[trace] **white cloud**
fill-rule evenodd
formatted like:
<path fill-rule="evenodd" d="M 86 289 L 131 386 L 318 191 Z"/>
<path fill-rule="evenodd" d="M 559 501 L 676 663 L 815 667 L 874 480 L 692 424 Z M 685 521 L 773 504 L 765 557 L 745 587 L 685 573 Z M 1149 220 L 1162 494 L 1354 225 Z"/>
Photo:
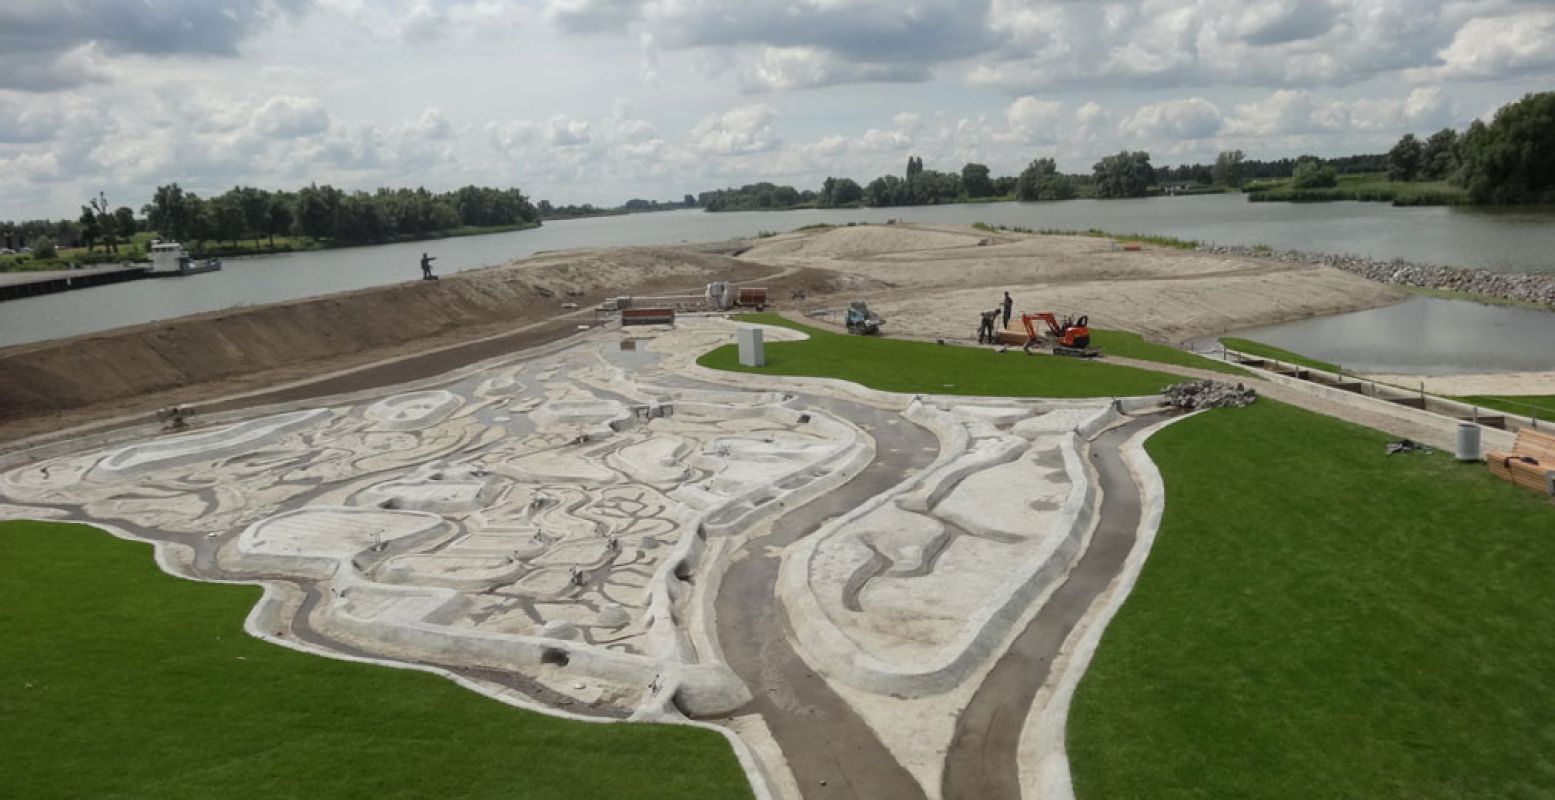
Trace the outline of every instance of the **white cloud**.
<path fill-rule="evenodd" d="M 292 139 L 316 135 L 329 129 L 330 119 L 322 104 L 317 99 L 288 96 L 277 96 L 267 99 L 254 113 L 253 125 L 257 133 L 267 137 L 281 139 Z"/>
<path fill-rule="evenodd" d="M 693 149 L 710 155 L 740 155 L 764 152 L 775 149 L 781 142 L 773 126 L 777 116 L 773 107 L 763 104 L 751 104 L 706 117 L 692 129 L 690 136 Z"/>
<path fill-rule="evenodd" d="M 813 47 L 766 47 L 759 61 L 743 70 L 742 84 L 748 91 L 778 91 L 815 88 L 840 84 L 868 82 L 916 82 L 928 80 L 930 72 L 920 65 L 894 63 L 862 63 L 849 61 L 829 51 Z"/>
<path fill-rule="evenodd" d="M 1063 104 L 1055 101 L 1044 101 L 1028 95 L 1017 99 L 1005 110 L 1005 117 L 1009 128 L 1021 141 L 1035 143 L 1050 143 L 1057 142 L 1061 128 L 1066 127 L 1069 117 Z"/>
<path fill-rule="evenodd" d="M 1160 102 L 1142 107 L 1120 123 L 1120 129 L 1125 135 L 1145 139 L 1201 139 L 1213 136 L 1221 130 L 1222 124 L 1221 114 L 1216 106 L 1203 98 L 1195 97 L 1186 99 Z"/>
<path fill-rule="evenodd" d="M 1446 77 L 1497 78 L 1555 67 L 1555 11 L 1542 10 L 1518 14 L 1470 20 L 1459 29 L 1448 46 L 1439 52 L 1443 65 L 1438 72 Z"/>

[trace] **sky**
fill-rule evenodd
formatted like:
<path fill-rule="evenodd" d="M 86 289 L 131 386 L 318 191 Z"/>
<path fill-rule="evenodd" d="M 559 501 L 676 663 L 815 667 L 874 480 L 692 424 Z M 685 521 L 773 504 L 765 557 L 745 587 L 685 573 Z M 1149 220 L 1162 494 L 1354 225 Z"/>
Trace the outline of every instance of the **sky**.
<path fill-rule="evenodd" d="M 104 191 L 112 205 L 142 206 L 157 185 L 173 182 L 205 195 L 243 184 L 278 190 L 319 182 L 354 190 L 388 186 L 517 186 L 538 201 L 616 205 L 632 197 L 667 200 L 699 191 L 764 180 L 815 189 L 828 174 L 866 180 L 903 170 L 909 154 L 922 157 L 927 168 L 954 171 L 970 160 L 1013 175 L 1034 158 L 1054 157 L 1065 172 L 1087 172 L 1099 157 L 1125 148 L 1147 150 L 1156 165 L 1212 161 L 1219 151 L 1237 147 L 1253 158 L 1383 152 L 1403 133 L 1462 127 L 1529 92 L 1555 89 L 1555 0 L 1146 0 L 1140 3 L 1063 0 L 135 0 L 4 0 L 0 2 L 0 219 L 75 216 L 86 199 Z"/>

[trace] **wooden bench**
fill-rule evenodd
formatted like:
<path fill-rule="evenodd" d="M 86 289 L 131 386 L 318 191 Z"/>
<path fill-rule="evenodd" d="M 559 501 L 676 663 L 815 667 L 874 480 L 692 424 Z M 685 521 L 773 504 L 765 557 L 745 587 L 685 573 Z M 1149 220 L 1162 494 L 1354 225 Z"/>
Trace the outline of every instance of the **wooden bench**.
<path fill-rule="evenodd" d="M 621 311 L 621 322 L 622 326 L 647 325 L 658 325 L 673 324 L 675 320 L 675 311 L 671 308 L 628 308 Z"/>
<path fill-rule="evenodd" d="M 1555 475 L 1555 435 L 1527 428 L 1520 430 L 1510 452 L 1493 451 L 1486 454 L 1487 463 L 1491 473 L 1521 486 L 1547 494 L 1551 492 L 1552 480 Z"/>

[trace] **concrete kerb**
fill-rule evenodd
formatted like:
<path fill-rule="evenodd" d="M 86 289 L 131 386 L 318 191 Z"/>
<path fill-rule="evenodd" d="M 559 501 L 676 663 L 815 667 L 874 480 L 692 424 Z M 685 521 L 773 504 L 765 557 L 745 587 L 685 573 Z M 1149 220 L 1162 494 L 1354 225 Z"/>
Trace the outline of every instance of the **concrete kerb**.
<path fill-rule="evenodd" d="M 100 522 L 67 517 L 47 519 L 52 522 L 79 524 L 98 529 L 118 539 L 152 545 L 155 562 L 162 571 L 174 577 L 198 582 L 228 585 L 259 585 L 263 593 L 244 620 L 244 630 L 250 635 L 267 642 L 311 655 L 396 669 L 426 672 L 449 680 L 463 688 L 512 707 L 557 718 L 596 724 L 620 724 L 623 720 L 583 715 L 536 703 L 508 690 L 461 676 L 443 668 L 388 659 L 350 655 L 279 634 L 286 626 L 284 610 L 288 604 L 287 593 L 294 590 L 289 584 L 270 580 L 247 581 L 214 580 L 196 575 L 187 568 L 188 554 L 179 557 L 178 552 L 189 550 L 182 545 L 141 539 L 118 527 Z M 728 742 L 748 780 L 756 800 L 771 800 L 775 797 L 766 774 L 750 746 L 733 731 L 725 727 L 670 715 L 655 722 L 680 725 L 716 732 Z M 4 515 L 3 519 L 30 519 L 26 517 Z"/>
<path fill-rule="evenodd" d="M 1413 408 L 1378 397 L 1357 393 L 1318 383 L 1284 375 L 1255 366 L 1237 364 L 1245 369 L 1277 385 L 1298 390 L 1317 397 L 1424 427 L 1433 433 L 1431 440 L 1424 443 L 1441 450 L 1452 451 L 1456 443 L 1456 432 L 1461 420 L 1426 410 Z M 1510 450 L 1515 439 L 1515 432 L 1479 425 L 1484 449 Z M 1300 367 L 1303 371 L 1337 380 L 1367 381 L 1312 368 Z M 1472 412 L 1472 406 L 1437 398 L 1445 406 L 1459 405 L 1467 412 Z M 1261 358 L 1227 349 L 1228 354 L 1247 359 Z M 1406 390 L 1371 382 L 1404 396 Z"/>
<path fill-rule="evenodd" d="M 1166 493 L 1160 472 L 1143 447 L 1145 442 L 1160 430 L 1203 412 L 1167 419 L 1138 432 L 1124 444 L 1121 455 L 1140 490 L 1141 516 L 1134 544 L 1119 574 L 1076 626 L 1053 665 L 1047 684 L 1042 688 L 1028 716 L 1019 747 L 1022 795 L 1057 800 L 1072 800 L 1074 793 L 1065 744 L 1066 727 L 1075 688 L 1085 673 L 1106 628 L 1130 594 L 1151 551 L 1165 509 Z"/>

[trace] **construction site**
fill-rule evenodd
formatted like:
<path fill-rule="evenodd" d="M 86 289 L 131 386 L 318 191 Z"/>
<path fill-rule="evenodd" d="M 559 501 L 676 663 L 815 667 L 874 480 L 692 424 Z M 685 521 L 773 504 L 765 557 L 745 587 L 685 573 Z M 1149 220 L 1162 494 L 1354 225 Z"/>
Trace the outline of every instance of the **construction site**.
<path fill-rule="evenodd" d="M 1138 581 L 1166 513 L 1168 491 L 1146 441 L 1198 411 L 1275 400 L 1479 461 L 1485 450 L 1505 478 L 1534 489 L 1548 446 L 1534 426 L 1462 419 L 1455 409 L 1408 403 L 1234 352 L 1153 362 L 1107 349 L 1099 331 L 1127 331 L 1159 346 L 1253 325 L 1388 304 L 1399 291 L 1334 269 L 1164 249 L 1125 249 L 1109 239 L 1008 234 L 940 226 L 881 225 L 818 229 L 729 244 L 543 254 L 504 267 L 291 303 L 220 312 L 97 335 L 0 350 L 0 518 L 81 520 L 153 546 L 164 571 L 195 580 L 262 584 L 265 594 L 244 625 L 251 635 L 317 653 L 432 670 L 515 707 L 605 722 L 646 721 L 703 726 L 726 736 L 757 797 L 1060 798 L 1076 796 L 1066 738 L 1072 700 L 1107 627 Z M 983 348 L 979 369 L 1009 376 L 1052 362 L 1157 388 L 1139 392 L 984 392 L 944 380 L 937 390 L 893 391 L 835 378 L 770 372 L 767 361 L 822 333 L 862 345 L 888 337 L 932 348 Z M 792 325 L 737 319 L 750 312 L 777 312 Z M 739 369 L 708 367 L 709 353 L 727 351 Z M 1474 426 L 1473 454 L 1465 453 L 1464 425 Z"/>

